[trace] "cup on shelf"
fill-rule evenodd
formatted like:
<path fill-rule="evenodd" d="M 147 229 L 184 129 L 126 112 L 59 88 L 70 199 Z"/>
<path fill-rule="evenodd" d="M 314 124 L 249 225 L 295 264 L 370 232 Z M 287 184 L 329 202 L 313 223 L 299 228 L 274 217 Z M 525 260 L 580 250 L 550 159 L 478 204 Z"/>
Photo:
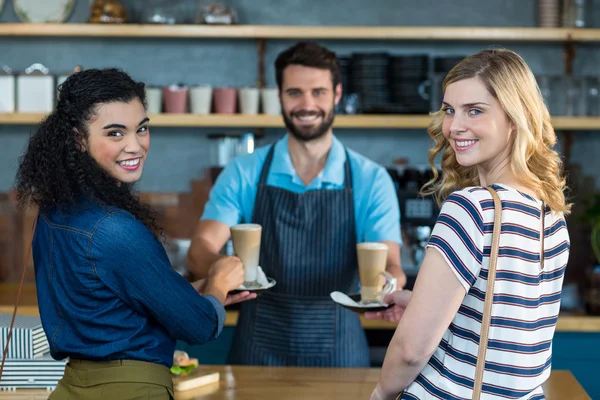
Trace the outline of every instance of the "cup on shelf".
<path fill-rule="evenodd" d="M 170 86 L 163 88 L 163 94 L 165 113 L 176 113 L 178 114 L 185 113 L 187 108 L 187 101 L 189 89 L 187 87 L 180 85 L 170 85 Z"/>
<path fill-rule="evenodd" d="M 549 111 L 552 116 L 580 117 L 589 116 L 597 116 L 600 111 L 598 108 L 599 92 L 599 81 L 597 77 L 583 77 L 563 75 L 543 75 L 535 77 Z"/>
<path fill-rule="evenodd" d="M 259 108 L 259 89 L 254 87 L 245 87 L 239 89 L 239 96 L 240 110 L 241 114 L 254 115 L 258 114 Z"/>
<path fill-rule="evenodd" d="M 563 111 L 562 102 L 562 77 L 559 75 L 540 75 L 536 77 L 539 88 L 547 107 L 551 115 L 562 115 Z"/>
<path fill-rule="evenodd" d="M 213 96 L 214 100 L 214 109 L 215 113 L 222 114 L 232 114 L 236 113 L 237 97 L 237 90 L 234 88 L 223 87 L 219 88 L 215 88 Z"/>
<path fill-rule="evenodd" d="M 206 115 L 210 113 L 211 109 L 212 91 L 213 91 L 211 86 L 195 86 L 190 89 L 190 104 L 192 113 L 202 115 Z"/>
<path fill-rule="evenodd" d="M 262 113 L 269 115 L 280 115 L 281 111 L 278 88 L 261 88 Z"/>
<path fill-rule="evenodd" d="M 147 110 L 148 114 L 160 114 L 162 110 L 162 89 L 157 87 L 147 86 L 146 88 L 146 92 Z"/>
<path fill-rule="evenodd" d="M 587 100 L 585 96 L 584 79 L 580 77 L 564 76 L 563 79 L 563 91 L 562 95 L 564 100 L 564 109 L 563 115 L 571 117 L 580 117 L 585 116 Z"/>
<path fill-rule="evenodd" d="M 586 107 L 586 115 L 592 117 L 600 117 L 600 77 L 593 76 L 595 77 L 585 77 Z"/>

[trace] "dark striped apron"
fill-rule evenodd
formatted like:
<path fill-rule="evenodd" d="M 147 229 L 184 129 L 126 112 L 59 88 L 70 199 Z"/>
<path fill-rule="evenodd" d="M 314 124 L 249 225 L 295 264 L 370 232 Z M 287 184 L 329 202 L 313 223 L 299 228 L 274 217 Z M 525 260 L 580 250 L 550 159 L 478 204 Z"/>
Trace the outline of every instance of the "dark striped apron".
<path fill-rule="evenodd" d="M 256 300 L 242 303 L 229 360 L 229 364 L 284 366 L 369 367 L 369 350 L 365 334 L 357 314 L 336 305 L 329 296 L 332 291 L 358 292 L 358 274 L 352 177 L 349 159 L 346 151 L 344 190 L 313 190 L 298 194 L 266 184 L 274 152 L 274 144 L 270 150 L 260 175 L 252 222 L 262 225 L 260 264 L 267 276 L 274 278 L 278 284 L 269 291 L 262 293 Z"/>

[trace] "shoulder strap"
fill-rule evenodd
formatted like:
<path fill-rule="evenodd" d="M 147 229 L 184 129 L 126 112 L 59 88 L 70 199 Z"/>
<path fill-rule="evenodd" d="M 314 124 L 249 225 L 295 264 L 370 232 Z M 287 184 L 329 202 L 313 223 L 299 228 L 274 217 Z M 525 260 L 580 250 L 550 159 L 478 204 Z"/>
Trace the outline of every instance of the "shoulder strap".
<path fill-rule="evenodd" d="M 268 176 L 274 155 L 275 147 L 277 143 L 278 142 L 276 142 L 272 144 L 270 149 L 268 153 L 260 173 L 258 185 L 266 185 L 268 177 Z"/>
<path fill-rule="evenodd" d="M 348 151 L 349 150 L 345 149 L 346 159 L 344 165 L 345 176 L 344 177 L 344 188 L 347 189 L 352 189 L 353 187 L 352 173 L 350 156 Z"/>
<path fill-rule="evenodd" d="M 2 361 L 0 365 L 0 378 L 1 380 L 5 362 L 9 347 L 9 345 L 12 335 L 13 328 L 16 316 L 18 306 L 21 294 L 27 267 L 29 260 L 29 256 L 31 252 L 32 248 L 33 236 L 35 232 L 38 216 L 33 220 L 32 231 L 32 238 L 30 243 L 29 250 L 26 254 L 22 271 L 22 274 L 18 290 L 12 317 L 8 333 L 6 338 L 6 342 L 2 357 Z"/>
<path fill-rule="evenodd" d="M 545 234 L 545 221 L 546 209 L 545 202 L 543 202 L 542 201 L 540 218 L 541 222 L 540 245 L 541 249 L 540 250 L 540 270 L 544 270 L 545 250 L 544 244 Z"/>
<path fill-rule="evenodd" d="M 478 353 L 474 386 L 473 391 L 472 400 L 479 400 L 481 395 L 485 365 L 485 358 L 487 349 L 489 329 L 490 325 L 493 300 L 495 279 L 500 237 L 502 208 L 501 201 L 495 190 L 491 187 L 487 187 L 494 201 L 494 220 L 492 242 L 488 272 L 487 286 L 485 296 Z"/>

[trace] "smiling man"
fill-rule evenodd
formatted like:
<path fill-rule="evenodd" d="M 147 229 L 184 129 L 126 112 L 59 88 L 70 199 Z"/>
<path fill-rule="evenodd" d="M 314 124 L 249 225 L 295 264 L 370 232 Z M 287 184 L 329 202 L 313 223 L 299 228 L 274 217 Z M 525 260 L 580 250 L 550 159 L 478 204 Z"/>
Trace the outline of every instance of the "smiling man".
<path fill-rule="evenodd" d="M 357 315 L 335 304 L 328 295 L 335 290 L 353 294 L 358 291 L 358 274 L 356 244 L 360 242 L 385 242 L 389 247 L 387 270 L 398 279 L 398 287 L 403 287 L 406 279 L 400 264 L 400 218 L 398 201 L 391 178 L 383 167 L 348 149 L 333 135 L 334 109 L 342 94 L 338 61 L 334 53 L 312 42 L 301 42 L 281 53 L 275 62 L 276 76 L 287 134 L 274 144 L 257 150 L 254 154 L 236 159 L 223 170 L 213 188 L 188 252 L 188 267 L 196 275 L 203 278 L 230 236 L 230 226 L 240 223 L 256 223 L 262 226 L 260 264 L 267 276 L 275 278 L 278 284 L 254 300 L 242 304 L 229 362 L 235 364 L 304 366 L 369 367 L 369 353 L 366 338 Z"/>

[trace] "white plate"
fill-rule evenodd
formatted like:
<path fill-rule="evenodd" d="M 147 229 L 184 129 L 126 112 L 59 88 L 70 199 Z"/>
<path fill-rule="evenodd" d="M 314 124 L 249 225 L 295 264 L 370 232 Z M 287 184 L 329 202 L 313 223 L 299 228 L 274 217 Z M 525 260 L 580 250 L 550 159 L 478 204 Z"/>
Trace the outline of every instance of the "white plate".
<path fill-rule="evenodd" d="M 276 280 L 267 277 L 261 267 L 258 267 L 257 280 L 259 286 L 247 288 L 242 284 L 232 292 L 250 291 L 251 292 L 261 292 L 269 289 L 276 285 Z"/>
<path fill-rule="evenodd" d="M 22 22 L 37 23 L 49 23 L 47 22 L 62 23 L 69 17 L 73 10 L 75 0 L 13 0 L 13 4 L 14 10 L 17 16 Z"/>
<path fill-rule="evenodd" d="M 355 312 L 362 313 L 368 311 L 382 311 L 390 307 L 391 304 L 374 303 L 364 304 L 360 302 L 361 297 L 360 293 L 349 295 L 343 293 L 338 291 L 330 293 L 331 299 L 336 303 L 350 310 Z"/>

